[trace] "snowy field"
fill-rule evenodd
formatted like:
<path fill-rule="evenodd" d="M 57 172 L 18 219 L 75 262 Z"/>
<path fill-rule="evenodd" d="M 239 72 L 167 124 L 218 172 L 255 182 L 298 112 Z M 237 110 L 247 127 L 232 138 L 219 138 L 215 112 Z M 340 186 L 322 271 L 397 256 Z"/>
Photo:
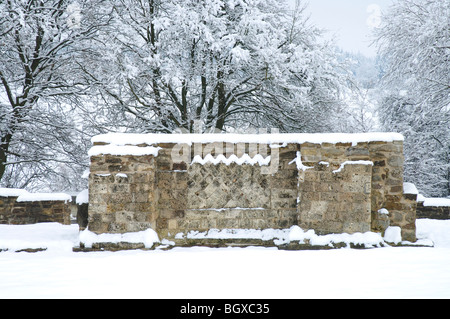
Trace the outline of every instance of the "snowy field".
<path fill-rule="evenodd" d="M 54 223 L 20 226 L 0 225 L 0 249 L 10 249 L 0 253 L 0 298 L 188 298 L 276 298 L 450 298 L 450 220 L 443 221 L 420 219 L 417 223 L 417 237 L 434 241 L 434 247 L 387 247 L 361 250 L 346 248 L 331 250 L 307 251 L 285 251 L 274 248 L 176 248 L 171 250 L 73 253 L 71 248 L 76 245 L 79 238 L 77 225 L 65 226 Z M 31 247 L 47 247 L 47 251 L 32 253 L 11 251 Z"/>

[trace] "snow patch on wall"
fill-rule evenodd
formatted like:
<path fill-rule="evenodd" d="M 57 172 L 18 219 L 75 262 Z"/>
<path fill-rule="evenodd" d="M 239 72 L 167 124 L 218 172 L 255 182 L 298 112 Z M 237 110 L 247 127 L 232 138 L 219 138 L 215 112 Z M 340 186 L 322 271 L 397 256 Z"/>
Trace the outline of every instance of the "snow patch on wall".
<path fill-rule="evenodd" d="M 361 160 L 359 161 L 346 161 L 342 163 L 338 169 L 333 171 L 333 173 L 338 173 L 342 171 L 344 169 L 345 165 L 369 165 L 373 166 L 373 162 L 371 161 L 365 161 Z"/>
<path fill-rule="evenodd" d="M 305 170 L 313 168 L 315 167 L 310 167 L 303 165 L 301 158 L 301 152 L 299 151 L 297 151 L 296 156 L 296 158 L 292 161 L 288 163 L 290 165 L 295 162 L 298 170 L 307 171 Z"/>
<path fill-rule="evenodd" d="M 257 164 L 261 166 L 266 165 L 264 166 L 270 165 L 271 156 L 264 158 L 261 154 L 257 154 L 252 158 L 247 154 L 245 154 L 240 158 L 233 154 L 228 159 L 222 154 L 218 155 L 215 159 L 211 154 L 207 154 L 203 159 L 200 155 L 196 155 L 193 159 L 191 164 L 198 163 L 204 165 L 207 163 L 211 163 L 215 165 L 222 163 L 229 165 L 233 163 L 240 165 L 246 164 L 253 165 Z"/>

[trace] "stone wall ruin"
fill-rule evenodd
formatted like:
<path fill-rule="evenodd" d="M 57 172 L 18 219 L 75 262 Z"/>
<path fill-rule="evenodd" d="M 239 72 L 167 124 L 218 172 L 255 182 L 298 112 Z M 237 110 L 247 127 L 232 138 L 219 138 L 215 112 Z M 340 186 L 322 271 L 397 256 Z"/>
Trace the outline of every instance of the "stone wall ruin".
<path fill-rule="evenodd" d="M 67 225 L 71 224 L 70 216 L 71 212 L 70 205 L 71 198 L 70 195 L 59 193 L 30 193 L 22 189 L 18 189 L 0 188 L 0 224 L 21 225 L 49 222 L 55 222 Z"/>
<path fill-rule="evenodd" d="M 160 239 L 171 239 L 191 231 L 207 231 L 211 229 L 284 229 L 297 225 L 306 230 L 313 229 L 317 234 L 370 232 L 383 232 L 389 225 L 401 227 L 402 240 L 415 242 L 416 195 L 403 194 L 403 136 L 393 133 L 373 133 L 369 134 L 135 134 L 105 134 L 93 138 L 94 145 L 89 154 L 91 161 L 89 183 L 89 231 L 97 234 L 138 232 L 150 228 L 156 231 Z"/>

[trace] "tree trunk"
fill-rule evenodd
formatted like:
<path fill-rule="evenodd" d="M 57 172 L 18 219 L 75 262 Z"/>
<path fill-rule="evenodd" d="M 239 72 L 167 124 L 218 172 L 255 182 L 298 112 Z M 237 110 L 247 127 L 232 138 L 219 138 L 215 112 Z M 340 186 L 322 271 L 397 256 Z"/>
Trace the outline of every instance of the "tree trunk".
<path fill-rule="evenodd" d="M 2 179 L 4 174 L 6 170 L 6 166 L 9 146 L 12 138 L 12 134 L 8 133 L 10 134 L 7 134 L 1 138 L 0 151 L 0 180 Z"/>

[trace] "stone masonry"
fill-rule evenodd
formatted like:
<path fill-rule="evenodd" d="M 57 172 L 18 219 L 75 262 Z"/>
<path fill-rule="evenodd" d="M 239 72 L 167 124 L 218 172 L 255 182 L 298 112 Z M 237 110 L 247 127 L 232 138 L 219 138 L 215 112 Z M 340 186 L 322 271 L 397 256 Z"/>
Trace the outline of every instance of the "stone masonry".
<path fill-rule="evenodd" d="M 426 218 L 431 219 L 446 220 L 450 219 L 450 206 L 425 206 L 423 201 L 418 201 L 417 206 L 417 218 Z"/>
<path fill-rule="evenodd" d="M 88 229 L 96 234 L 135 232 L 153 228 L 161 238 L 174 238 L 175 234 L 214 229 L 285 229 L 297 224 L 303 229 L 314 229 L 317 234 L 366 232 L 370 231 L 383 232 L 387 226 L 400 226 L 403 240 L 415 241 L 416 195 L 403 194 L 403 137 L 398 134 L 378 134 L 374 136 L 367 134 L 313 134 L 241 135 L 237 137 L 226 134 L 150 134 L 146 135 L 130 134 L 110 134 L 94 137 L 90 156 L 91 162 L 89 182 L 89 218 Z M 263 159 L 270 155 L 270 164 L 238 161 L 244 157 L 255 158 L 259 154 Z M 177 158 L 178 152 L 183 153 L 182 161 Z M 382 208 L 389 214 L 379 213 Z"/>
<path fill-rule="evenodd" d="M 30 200 L 20 201 L 20 194 L 4 195 L 0 188 L 0 224 L 22 225 L 46 222 L 55 222 L 67 225 L 71 224 L 70 217 L 70 206 L 67 200 L 46 199 L 42 200 Z M 22 192 L 24 190 L 16 190 Z M 9 191 L 12 189 L 6 189 Z"/>

